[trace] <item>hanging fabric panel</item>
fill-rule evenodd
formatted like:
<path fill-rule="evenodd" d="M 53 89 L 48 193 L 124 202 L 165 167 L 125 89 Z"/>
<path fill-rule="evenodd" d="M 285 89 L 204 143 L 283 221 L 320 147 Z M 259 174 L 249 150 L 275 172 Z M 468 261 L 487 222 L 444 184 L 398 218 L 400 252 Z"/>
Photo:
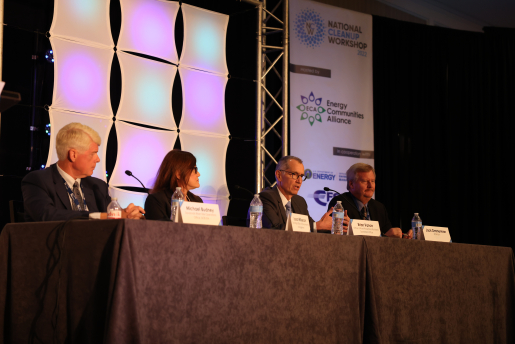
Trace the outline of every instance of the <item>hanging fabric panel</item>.
<path fill-rule="evenodd" d="M 52 37 L 59 37 L 84 43 L 90 45 L 98 45 L 111 48 L 114 47 L 111 31 L 109 14 L 110 0 L 54 0 L 54 15 L 51 27 L 49 31 Z"/>
<path fill-rule="evenodd" d="M 122 90 L 120 104 L 117 114 L 117 119 L 170 129 L 176 129 L 176 124 L 172 112 L 171 95 L 173 82 L 178 68 L 170 64 L 163 63 L 143 58 L 122 52 L 117 52 L 120 63 L 122 78 Z"/>
<path fill-rule="evenodd" d="M 56 144 L 56 136 L 61 128 L 70 123 L 77 122 L 88 126 L 97 132 L 101 139 L 101 144 L 98 151 L 98 155 L 100 160 L 93 172 L 92 176 L 100 179 L 106 181 L 106 172 L 105 155 L 107 144 L 107 140 L 113 123 L 111 119 L 68 112 L 60 110 L 50 109 L 49 113 L 51 128 L 51 134 L 49 152 L 46 167 L 50 166 L 58 161 L 55 144 Z"/>
<path fill-rule="evenodd" d="M 200 188 L 191 191 L 200 196 L 208 196 L 214 198 L 223 198 L 229 195 L 226 179 L 225 168 L 226 153 L 229 142 L 228 138 L 212 136 L 196 135 L 181 132 L 180 137 L 181 147 L 183 151 L 191 152 L 197 158 L 197 166 L 200 173 Z"/>
<path fill-rule="evenodd" d="M 55 76 L 52 108 L 66 110 L 110 118 L 113 116 L 110 100 L 110 71 L 114 52 L 112 49 L 95 47 L 88 46 L 57 38 L 50 38 L 54 53 L 55 62 L 54 67 Z"/>
<path fill-rule="evenodd" d="M 226 38 L 229 16 L 185 4 L 182 4 L 182 9 L 184 24 L 184 40 L 180 63 L 180 65 L 220 74 L 227 75 L 228 71 L 226 60 Z"/>
<path fill-rule="evenodd" d="M 178 58 L 175 43 L 175 36 L 174 30 L 176 17 L 179 9 L 179 2 L 155 0 L 120 0 L 122 16 L 122 23 L 117 48 L 121 50 L 134 52 L 156 57 L 178 64 Z"/>
<path fill-rule="evenodd" d="M 125 170 L 130 170 L 136 177 L 142 181 L 146 188 L 150 188 L 153 186 L 156 174 L 163 159 L 168 152 L 173 149 L 178 134 L 174 131 L 168 131 L 145 128 L 133 125 L 120 121 L 116 121 L 115 125 L 116 129 L 118 149 L 117 154 L 117 161 L 110 180 L 110 185 L 117 186 L 128 186 L 141 187 L 137 180 L 125 174 Z"/>
<path fill-rule="evenodd" d="M 180 129 L 192 133 L 203 133 L 216 134 L 224 136 L 228 136 L 229 132 L 226 121 L 225 112 L 225 88 L 228 80 L 226 76 L 218 75 L 201 71 L 179 67 L 183 93 L 183 111 L 180 125 Z"/>
<path fill-rule="evenodd" d="M 132 203 L 137 206 L 144 208 L 145 201 L 148 195 L 146 192 L 144 193 L 129 191 L 113 187 L 109 187 L 109 193 L 112 198 L 116 197 L 121 207 L 125 209 L 128 205 Z"/>

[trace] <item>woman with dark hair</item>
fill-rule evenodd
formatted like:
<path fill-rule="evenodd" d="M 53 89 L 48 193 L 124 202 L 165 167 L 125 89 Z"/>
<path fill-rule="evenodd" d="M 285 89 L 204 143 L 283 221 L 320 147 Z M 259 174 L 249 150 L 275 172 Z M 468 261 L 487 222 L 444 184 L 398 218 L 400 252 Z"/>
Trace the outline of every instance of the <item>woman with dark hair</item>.
<path fill-rule="evenodd" d="M 198 202 L 203 203 L 202 199 L 189 191 L 200 187 L 199 180 L 200 175 L 196 165 L 196 159 L 191 153 L 178 150 L 171 150 L 165 157 L 157 173 L 155 184 L 145 202 L 145 218 L 151 220 L 170 220 L 171 214 L 171 198 L 177 187 L 181 187 L 181 190 L 184 196 L 184 200 L 190 202 Z"/>

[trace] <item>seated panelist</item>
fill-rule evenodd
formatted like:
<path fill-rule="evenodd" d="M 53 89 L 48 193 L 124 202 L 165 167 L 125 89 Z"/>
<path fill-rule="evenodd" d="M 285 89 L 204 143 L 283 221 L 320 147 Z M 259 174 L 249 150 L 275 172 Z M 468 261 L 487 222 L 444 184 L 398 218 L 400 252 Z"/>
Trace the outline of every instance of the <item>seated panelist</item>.
<path fill-rule="evenodd" d="M 263 205 L 262 227 L 280 230 L 285 230 L 287 219 L 287 212 L 291 212 L 308 216 L 310 227 L 312 232 L 320 230 L 330 230 L 332 226 L 332 218 L 330 215 L 333 210 L 331 206 L 317 223 L 310 217 L 307 204 L 303 197 L 297 195 L 305 179 L 303 162 L 300 158 L 293 156 L 284 156 L 278 162 L 275 172 L 275 176 L 277 185 L 271 188 L 265 188 L 259 195 Z M 346 233 L 350 219 L 345 211 L 343 224 L 343 228 Z"/>
<path fill-rule="evenodd" d="M 202 199 L 189 191 L 200 187 L 199 179 L 200 175 L 196 165 L 196 159 L 193 154 L 184 151 L 176 150 L 172 150 L 165 156 L 157 173 L 155 184 L 145 202 L 146 218 L 152 220 L 170 220 L 171 214 L 171 198 L 177 187 L 181 187 L 181 192 L 183 193 L 185 201 L 203 203 Z"/>
<path fill-rule="evenodd" d="M 348 213 L 350 218 L 355 219 L 379 221 L 380 230 L 384 236 L 402 238 L 403 234 L 401 229 L 397 227 L 393 227 L 390 222 L 386 208 L 383 204 L 377 201 L 372 198 L 375 192 L 376 182 L 376 176 L 374 168 L 370 165 L 363 163 L 356 163 L 349 168 L 346 173 L 347 177 L 347 189 L 350 191 L 334 197 L 329 203 L 328 207 L 329 209 L 335 205 L 337 201 L 341 201 L 344 208 Z M 404 236 L 411 239 L 413 234 L 411 230 Z"/>
<path fill-rule="evenodd" d="M 56 137 L 56 147 L 58 162 L 45 169 L 31 172 L 22 181 L 21 186 L 24 200 L 25 220 L 29 222 L 34 221 L 52 221 L 67 220 L 80 217 L 101 218 L 107 218 L 106 210 L 111 200 L 108 191 L 108 186 L 104 181 L 91 176 L 97 164 L 100 160 L 97 153 L 101 140 L 97 132 L 85 125 L 78 123 L 71 123 L 61 128 Z M 140 219 L 144 211 L 141 207 L 135 206 L 131 203 L 127 208 L 122 210 L 122 218 Z"/>

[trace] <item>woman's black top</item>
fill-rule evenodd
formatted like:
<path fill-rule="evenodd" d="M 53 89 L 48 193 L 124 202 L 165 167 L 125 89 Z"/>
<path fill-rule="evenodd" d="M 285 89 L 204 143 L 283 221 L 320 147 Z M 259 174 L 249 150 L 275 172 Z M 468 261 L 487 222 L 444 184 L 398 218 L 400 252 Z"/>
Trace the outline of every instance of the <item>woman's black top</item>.
<path fill-rule="evenodd" d="M 151 220 L 170 220 L 171 214 L 171 198 L 173 194 L 172 190 L 166 189 L 149 195 L 145 202 L 145 218 Z M 188 191 L 187 194 L 189 201 L 192 202 L 203 203 L 203 200 L 199 197 Z"/>

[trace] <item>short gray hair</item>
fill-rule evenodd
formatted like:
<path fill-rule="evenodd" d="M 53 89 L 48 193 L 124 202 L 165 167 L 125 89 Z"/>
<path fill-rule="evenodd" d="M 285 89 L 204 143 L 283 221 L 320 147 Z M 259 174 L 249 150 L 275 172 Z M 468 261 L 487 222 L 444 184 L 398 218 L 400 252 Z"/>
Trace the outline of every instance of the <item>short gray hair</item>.
<path fill-rule="evenodd" d="M 293 156 L 285 156 L 280 159 L 279 160 L 276 166 L 275 172 L 276 171 L 289 169 L 289 162 L 290 160 L 294 160 L 300 163 L 301 164 L 303 164 L 303 162 L 300 158 Z"/>
<path fill-rule="evenodd" d="M 101 139 L 97 132 L 91 128 L 80 123 L 70 123 L 60 129 L 56 137 L 56 150 L 59 161 L 66 160 L 69 149 L 77 149 L 81 153 L 86 152 L 89 148 L 91 141 L 99 145 L 101 144 Z"/>
<path fill-rule="evenodd" d="M 356 163 L 349 168 L 346 173 L 347 177 L 347 190 L 350 190 L 350 187 L 349 182 L 352 181 L 356 182 L 357 181 L 356 176 L 357 173 L 363 172 L 367 172 L 372 171 L 375 177 L 375 172 L 374 168 L 370 165 L 363 163 Z"/>

